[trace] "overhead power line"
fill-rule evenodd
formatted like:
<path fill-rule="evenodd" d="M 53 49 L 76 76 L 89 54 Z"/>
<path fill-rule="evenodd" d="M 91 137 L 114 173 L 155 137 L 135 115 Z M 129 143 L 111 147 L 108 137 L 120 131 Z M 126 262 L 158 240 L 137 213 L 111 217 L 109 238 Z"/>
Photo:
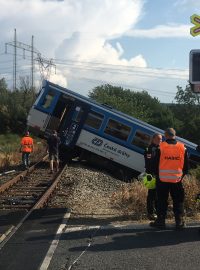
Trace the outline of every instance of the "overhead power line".
<path fill-rule="evenodd" d="M 49 59 L 42 57 L 39 53 L 38 56 L 36 59 L 36 62 L 37 60 L 39 64 L 39 68 L 42 78 L 45 79 L 49 79 L 51 71 L 52 66 L 53 67 L 55 71 L 56 74 L 56 65 L 54 64 L 52 59 Z"/>
<path fill-rule="evenodd" d="M 15 91 L 16 87 L 17 69 L 17 48 L 23 51 L 23 56 L 25 60 L 25 53 L 26 51 L 31 52 L 31 72 L 32 70 L 31 77 L 31 85 L 33 89 L 34 84 L 33 79 L 34 65 L 34 61 L 33 57 L 34 53 L 39 53 L 39 51 L 35 48 L 33 46 L 33 41 L 34 37 L 32 35 L 32 42 L 31 46 L 26 44 L 22 42 L 17 41 L 17 38 L 16 29 L 14 29 L 14 41 L 5 43 L 5 53 L 7 53 L 7 48 L 8 46 L 12 46 L 14 49 L 14 56 L 13 73 L 13 88 Z"/>
<path fill-rule="evenodd" d="M 121 82 L 115 83 L 117 82 L 101 80 L 96 79 L 92 79 L 84 77 L 74 76 L 76 75 L 71 75 L 69 76 L 79 80 L 82 80 L 94 83 L 96 84 L 97 83 L 104 84 L 108 84 L 121 87 L 125 87 L 131 90 L 137 91 L 146 91 L 152 93 L 165 95 L 163 96 L 169 96 L 174 97 L 175 93 L 168 91 L 164 91 L 153 89 L 148 88 L 144 87 L 139 87 L 132 84 L 128 84 Z"/>
<path fill-rule="evenodd" d="M 19 49 L 23 51 L 23 55 L 19 56 L 23 56 L 24 60 L 26 57 L 25 53 L 27 52 L 31 53 L 31 58 L 30 56 L 31 62 L 31 85 L 33 89 L 34 87 L 34 61 L 37 61 L 38 63 L 42 79 L 45 78 L 49 78 L 51 71 L 52 65 L 55 69 L 56 65 L 52 62 L 54 61 L 51 59 L 44 58 L 38 50 L 34 47 L 34 36 L 32 36 L 31 43 L 31 45 L 26 44 L 17 40 L 16 28 L 15 30 L 14 28 L 14 41 L 5 43 L 5 53 L 9 53 L 7 51 L 7 47 L 11 45 L 14 49 L 14 53 L 13 54 L 14 58 L 13 67 L 13 89 L 16 89 L 17 69 L 17 49 Z"/>
<path fill-rule="evenodd" d="M 127 68 L 131 68 L 146 69 L 146 70 L 151 69 L 149 70 L 153 69 L 167 71 L 165 70 L 181 71 L 185 71 L 185 69 L 176 69 L 178 68 L 174 69 L 173 68 L 167 69 L 166 69 L 155 67 L 157 68 L 149 67 L 141 67 L 126 65 L 128 66 L 124 65 L 116 64 L 111 64 L 99 62 L 85 61 L 81 61 L 69 59 L 62 59 L 54 58 L 53 60 L 58 63 L 68 63 L 68 62 L 77 64 L 77 63 L 81 64 L 98 65 L 108 66 L 117 67 Z"/>
<path fill-rule="evenodd" d="M 57 66 L 60 66 L 59 65 L 63 67 L 67 66 L 72 69 L 89 70 L 94 72 L 109 73 L 116 74 L 129 75 L 133 76 L 135 75 L 141 77 L 150 77 L 154 78 L 171 79 L 180 79 L 185 80 L 187 76 L 185 76 L 182 74 L 169 73 L 169 72 L 163 73 L 152 71 L 150 73 L 149 69 L 147 72 L 144 68 L 144 70 L 137 70 L 137 68 L 133 68 L 132 70 L 125 71 L 127 70 L 113 69 L 106 69 L 108 68 L 90 66 L 78 65 L 62 64 L 56 63 Z"/>

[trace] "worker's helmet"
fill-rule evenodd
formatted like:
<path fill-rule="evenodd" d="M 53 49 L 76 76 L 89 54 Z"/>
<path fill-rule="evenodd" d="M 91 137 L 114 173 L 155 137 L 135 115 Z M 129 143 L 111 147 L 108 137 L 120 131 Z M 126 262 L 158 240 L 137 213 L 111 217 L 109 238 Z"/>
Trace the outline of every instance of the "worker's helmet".
<path fill-rule="evenodd" d="M 25 134 L 25 136 L 29 136 L 30 135 L 29 131 L 26 131 Z"/>
<path fill-rule="evenodd" d="M 151 175 L 152 174 L 146 174 L 143 178 L 143 182 L 144 186 L 148 188 L 149 189 L 155 189 L 156 187 L 156 178 Z"/>

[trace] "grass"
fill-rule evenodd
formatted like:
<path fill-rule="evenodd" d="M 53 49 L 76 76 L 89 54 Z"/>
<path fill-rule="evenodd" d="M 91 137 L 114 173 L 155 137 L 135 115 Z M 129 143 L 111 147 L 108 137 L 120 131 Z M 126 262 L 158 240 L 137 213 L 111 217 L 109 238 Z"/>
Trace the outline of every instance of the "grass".
<path fill-rule="evenodd" d="M 115 208 L 123 209 L 124 215 L 130 215 L 137 220 L 141 220 L 146 218 L 146 204 L 147 190 L 142 183 L 138 181 L 133 181 L 135 182 L 123 184 L 119 190 L 112 195 L 112 201 Z M 198 201 L 196 198 L 199 193 L 200 195 L 200 166 L 190 171 L 190 175 L 185 177 L 183 182 L 185 189 L 185 206 L 186 216 L 196 218 L 200 211 L 200 198 Z M 21 164 L 21 153 L 19 152 L 20 146 L 21 136 L 14 134 L 7 134 L 3 135 L 0 135 L 0 169 L 2 170 L 7 169 L 12 166 Z M 46 143 L 38 138 L 34 138 L 34 152 L 31 156 L 31 161 L 37 161 L 40 156 L 44 155 L 46 147 Z M 169 199 L 168 216 L 173 218 L 172 205 L 172 201 L 173 200 Z"/>
<path fill-rule="evenodd" d="M 139 220 L 146 219 L 147 212 L 146 207 L 147 190 L 142 183 L 138 181 L 134 181 L 133 183 L 129 184 L 123 184 L 119 190 L 112 195 L 112 200 L 113 204 L 116 208 L 123 209 L 124 215 L 131 215 L 134 219 Z M 200 200 L 196 200 L 197 196 L 200 192 L 200 182 L 194 175 L 184 176 L 183 184 L 185 189 L 185 201 L 184 205 L 186 217 L 189 217 L 194 219 L 198 218 L 200 210 Z M 173 217 L 173 209 L 172 200 L 173 199 L 169 198 L 168 215 L 169 219 Z"/>
<path fill-rule="evenodd" d="M 0 169 L 3 170 L 15 165 L 21 164 L 21 160 L 20 145 L 21 138 L 19 135 L 15 134 L 1 134 L 0 137 Z M 43 155 L 45 151 L 46 146 L 45 143 L 37 138 L 33 138 L 34 140 L 34 151 L 32 155 L 31 156 L 31 161 L 35 161 L 38 160 L 38 157 Z"/>
<path fill-rule="evenodd" d="M 19 152 L 20 142 L 20 138 L 18 135 L 14 134 L 8 134 L 4 135 L 0 135 L 0 168 L 8 168 L 8 167 L 17 163 L 19 159 Z"/>

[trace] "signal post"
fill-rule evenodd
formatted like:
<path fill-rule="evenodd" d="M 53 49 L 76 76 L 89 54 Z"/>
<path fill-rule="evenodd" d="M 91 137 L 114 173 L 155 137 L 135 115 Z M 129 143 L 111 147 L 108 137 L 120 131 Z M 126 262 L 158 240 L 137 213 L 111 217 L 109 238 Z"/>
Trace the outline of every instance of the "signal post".
<path fill-rule="evenodd" d="M 190 55 L 189 70 L 189 81 L 191 86 L 191 90 L 195 93 L 200 93 L 200 49 L 195 49 L 190 51 Z M 194 37 L 198 35 L 200 35 L 200 16 L 195 14 L 194 14 L 190 17 L 191 23 L 195 24 L 194 25 L 190 30 L 190 34 Z"/>

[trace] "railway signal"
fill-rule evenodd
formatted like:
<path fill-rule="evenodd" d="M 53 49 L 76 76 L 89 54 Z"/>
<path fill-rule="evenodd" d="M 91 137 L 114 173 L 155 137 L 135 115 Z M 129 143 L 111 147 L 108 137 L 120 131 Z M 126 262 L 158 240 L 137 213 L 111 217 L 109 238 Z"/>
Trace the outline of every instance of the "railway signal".
<path fill-rule="evenodd" d="M 198 50 L 191 50 L 190 53 L 190 59 L 189 76 L 189 80 L 191 84 L 200 84 L 200 49 Z"/>
<path fill-rule="evenodd" d="M 189 75 L 189 81 L 191 86 L 191 90 L 195 93 L 200 93 L 200 49 L 195 49 L 197 50 L 191 50 L 190 52 Z M 190 30 L 190 34 L 194 37 L 198 35 L 200 35 L 200 16 L 195 14 L 193 14 L 190 18 L 191 23 L 195 24 L 194 25 Z"/>
<path fill-rule="evenodd" d="M 194 25 L 190 30 L 190 34 L 195 37 L 195 36 L 200 35 L 200 16 L 195 14 L 194 14 L 190 17 L 191 23 L 195 24 Z"/>
<path fill-rule="evenodd" d="M 200 93 L 200 50 L 191 50 L 190 53 L 189 73 L 189 81 L 191 86 L 191 90 L 195 93 Z"/>

